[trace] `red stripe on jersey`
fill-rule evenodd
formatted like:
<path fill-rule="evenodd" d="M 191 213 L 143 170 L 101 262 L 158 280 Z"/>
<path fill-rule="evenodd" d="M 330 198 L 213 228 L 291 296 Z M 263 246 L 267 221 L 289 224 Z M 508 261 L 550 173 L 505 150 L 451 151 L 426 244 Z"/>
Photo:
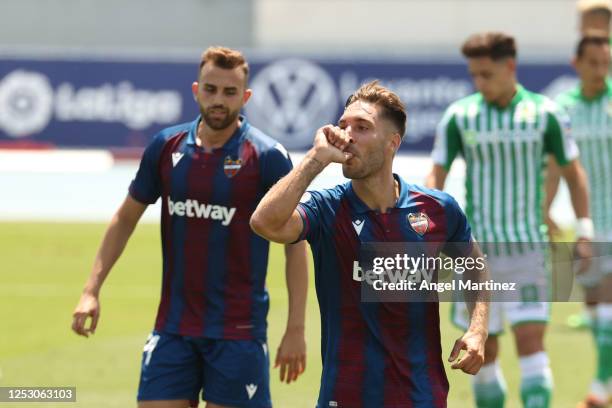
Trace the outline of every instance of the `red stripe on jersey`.
<path fill-rule="evenodd" d="M 362 392 L 364 384 L 366 341 L 368 333 L 367 326 L 359 307 L 361 300 L 361 285 L 353 280 L 353 260 L 359 260 L 360 243 L 352 225 L 351 213 L 347 197 L 341 202 L 336 215 L 334 230 L 334 245 L 336 250 L 339 269 L 339 281 L 340 285 L 338 289 L 341 325 L 336 361 L 338 366 L 336 380 L 334 387 L 334 400 L 338 402 L 340 407 L 363 407 Z"/>
<path fill-rule="evenodd" d="M 427 308 L 428 324 L 426 328 L 428 371 L 435 407 L 445 407 L 446 405 L 449 386 L 448 381 L 442 361 L 442 354 L 440 333 L 439 310 L 439 303 L 427 303 Z M 437 255 L 448 238 L 447 219 L 445 210 L 442 204 L 438 202 L 435 198 L 428 195 L 413 191 L 411 194 L 416 200 L 422 202 L 422 207 L 421 211 L 426 213 L 429 217 L 430 223 L 429 231 L 424 235 L 424 239 L 429 242 L 440 243 L 438 248 L 428 248 L 429 253 L 428 256 Z"/>
<path fill-rule="evenodd" d="M 172 238 L 173 234 L 172 227 L 172 216 L 169 215 L 167 199 L 171 192 L 167 189 L 172 185 L 169 181 L 173 167 L 171 156 L 173 152 L 177 150 L 180 144 L 187 132 L 182 132 L 167 140 L 160 155 L 160 159 L 158 164 L 159 172 L 160 184 L 163 188 L 161 196 L 162 205 L 161 224 L 161 232 L 163 248 L 163 255 L 165 266 L 162 281 L 162 291 L 155 324 L 155 329 L 159 331 L 163 330 L 166 322 L 171 301 L 171 286 L 174 273 L 174 251 Z"/>
<path fill-rule="evenodd" d="M 410 362 L 408 358 L 410 331 L 408 308 L 412 305 L 402 302 L 380 302 L 378 316 L 381 339 L 385 351 L 384 368 L 384 407 L 413 407 L 411 395 L 414 391 L 412 386 Z M 402 220 L 396 219 L 402 215 L 397 209 L 393 209 L 391 213 L 382 214 L 378 216 L 381 224 L 376 223 L 373 232 L 376 242 L 406 242 L 400 227 Z"/>
<path fill-rule="evenodd" d="M 426 340 L 428 345 L 427 350 L 428 370 L 434 403 L 433 407 L 446 407 L 449 388 L 449 384 L 442 361 L 442 355 L 440 332 L 439 309 L 439 303 L 427 303 L 427 309 L 426 313 L 428 321 L 426 328 Z"/>
<path fill-rule="evenodd" d="M 201 336 L 204 329 L 204 316 L 206 305 L 205 287 L 207 274 L 207 261 L 211 227 L 214 221 L 210 218 L 190 217 L 185 216 L 185 234 L 184 247 L 182 248 L 185 268 L 183 290 L 184 305 L 179 326 L 179 332 L 184 335 Z M 197 148 L 192 158 L 187 175 L 186 185 L 187 185 L 185 198 L 198 197 L 199 203 L 212 203 L 215 173 L 219 166 L 219 162 L 222 158 L 222 152 L 206 153 Z"/>
<path fill-rule="evenodd" d="M 229 237 L 226 255 L 226 278 L 224 300 L 225 301 L 223 339 L 250 339 L 254 328 L 253 313 L 253 277 L 251 245 L 253 234 L 249 225 L 249 219 L 256 207 L 259 189 L 261 183 L 258 157 L 254 146 L 248 140 L 243 143 L 240 155 L 242 165 L 236 174 L 232 176 L 232 189 L 230 195 L 231 206 L 236 208 L 235 214 L 229 226 Z"/>

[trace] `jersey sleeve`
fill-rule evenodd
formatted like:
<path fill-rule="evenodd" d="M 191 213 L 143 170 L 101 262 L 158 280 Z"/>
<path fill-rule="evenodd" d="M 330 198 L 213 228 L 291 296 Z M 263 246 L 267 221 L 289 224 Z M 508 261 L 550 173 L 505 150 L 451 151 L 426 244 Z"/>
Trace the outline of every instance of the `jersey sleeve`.
<path fill-rule="evenodd" d="M 453 161 L 462 148 L 461 134 L 458 126 L 456 122 L 455 108 L 452 106 L 447 109 L 438 125 L 437 126 L 433 149 L 431 155 L 431 157 L 434 163 L 443 167 L 448 171 L 451 166 Z"/>
<path fill-rule="evenodd" d="M 326 191 L 307 191 L 300 200 L 296 209 L 302 219 L 303 224 L 303 228 L 298 241 L 302 240 L 306 240 L 309 242 L 316 241 L 319 237 L 321 233 L 322 223 L 323 218 L 322 213 L 326 207 Z"/>
<path fill-rule="evenodd" d="M 262 184 L 264 191 L 268 191 L 275 183 L 290 172 L 293 167 L 291 160 L 287 151 L 280 143 L 276 143 L 273 147 L 264 152 L 262 156 L 261 170 L 262 178 Z"/>
<path fill-rule="evenodd" d="M 546 125 L 544 137 L 544 151 L 553 155 L 560 166 L 565 166 L 578 157 L 579 153 L 577 145 L 571 133 L 570 117 L 566 110 L 551 101 L 547 104 L 546 111 Z"/>
<path fill-rule="evenodd" d="M 140 202 L 146 204 L 151 204 L 155 203 L 161 194 L 161 187 L 159 175 L 159 162 L 165 141 L 165 138 L 159 133 L 146 148 L 141 159 L 139 167 L 135 177 L 132 181 L 129 188 L 129 193 L 131 197 Z"/>
<path fill-rule="evenodd" d="M 467 220 L 467 217 L 454 198 L 447 194 L 446 195 L 445 204 L 445 209 L 448 231 L 447 242 L 442 251 L 447 255 L 452 257 L 465 256 L 471 252 L 473 239 L 472 236 L 471 228 Z"/>

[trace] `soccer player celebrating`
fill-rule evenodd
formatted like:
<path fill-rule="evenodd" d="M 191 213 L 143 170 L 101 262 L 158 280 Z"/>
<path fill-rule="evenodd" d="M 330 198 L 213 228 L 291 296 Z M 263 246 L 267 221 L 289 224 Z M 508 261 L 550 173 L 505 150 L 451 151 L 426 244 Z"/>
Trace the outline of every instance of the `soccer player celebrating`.
<path fill-rule="evenodd" d="M 256 232 L 268 239 L 279 242 L 292 242 L 305 239 L 310 243 L 315 261 L 316 289 L 321 313 L 323 370 L 317 407 L 446 407 L 448 384 L 441 356 L 438 304 L 421 302 L 396 303 L 388 302 L 361 302 L 359 279 L 354 279 L 354 269 L 360 258 L 360 244 L 366 242 L 466 242 L 472 249 L 471 255 L 480 254 L 478 246 L 472 243 L 470 230 L 463 212 L 449 195 L 408 184 L 392 172 L 392 163 L 405 131 L 406 112 L 398 96 L 374 82 L 364 85 L 350 97 L 337 126 L 327 125 L 316 131 L 313 146 L 301 163 L 267 193 L 252 216 L 251 225 Z M 472 319 L 469 329 L 456 343 L 449 360 L 455 362 L 462 348 L 467 351 L 451 367 L 472 374 L 477 373 L 483 361 L 488 304 L 480 298 L 469 305 Z M 327 190 L 305 192 L 312 180 L 332 162 L 342 163 L 343 174 L 352 180 Z"/>
<path fill-rule="evenodd" d="M 566 120 L 553 102 L 543 96 L 528 91 L 516 82 L 516 50 L 514 38 L 502 33 L 489 32 L 472 36 L 463 44 L 462 53 L 467 58 L 469 71 L 478 92 L 454 103 L 448 108 L 438 128 L 432 156 L 434 166 L 428 180 L 428 186 L 442 189 L 454 158 L 460 153 L 466 161 L 466 212 L 473 228 L 475 238 L 484 243 L 493 243 L 487 255 L 492 278 L 506 276 L 516 283 L 522 298 L 514 302 L 492 302 L 484 366 L 474 378 L 473 385 L 478 408 L 503 407 L 505 399 L 506 387 L 498 362 L 498 336 L 503 330 L 502 313 L 509 320 L 515 337 L 521 372 L 521 397 L 524 405 L 532 408 L 550 406 L 552 377 L 543 341 L 546 324 L 549 316 L 548 287 L 543 246 L 536 243 L 546 241 L 540 230 L 542 223 L 542 169 L 546 152 L 553 155 L 569 185 L 574 208 L 579 218 L 587 220 L 589 215 L 586 176 L 577 159 L 578 149 L 568 133 Z M 453 308 L 453 320 L 459 327 L 466 327 L 465 314 L 460 303 Z M 587 256 L 590 245 L 586 241 L 579 246 L 580 253 Z"/>
<path fill-rule="evenodd" d="M 287 152 L 281 145 L 250 125 L 239 112 L 252 94 L 247 87 L 249 66 L 239 51 L 212 46 L 203 53 L 197 82 L 192 83 L 192 92 L 202 114 L 192 122 L 171 127 L 160 132 L 146 149 L 128 195 L 111 221 L 96 257 L 92 271 L 75 311 L 72 329 L 84 337 L 95 332 L 100 313 L 99 294 L 104 280 L 119 257 L 138 221 L 148 205 L 162 197 L 161 227 L 163 259 L 162 293 L 154 329 L 144 348 L 138 397 L 139 407 L 182 408 L 199 399 L 200 390 L 208 408 L 231 407 L 270 407 L 269 362 L 266 340 L 266 319 L 269 303 L 265 282 L 269 242 L 254 234 L 249 227 L 249 218 L 265 192 L 292 168 Z M 287 283 L 289 292 L 289 315 L 286 331 L 277 353 L 276 363 L 281 365 L 281 380 L 294 381 L 305 367 L 304 321 L 307 286 L 307 264 L 305 243 L 285 246 Z M 88 316 L 92 323 L 86 327 Z"/>
<path fill-rule="evenodd" d="M 601 242 L 612 242 L 612 183 L 609 178 L 612 173 L 612 84 L 607 78 L 610 65 L 610 47 L 607 32 L 589 32 L 580 41 L 577 47 L 573 64 L 581 80 L 577 87 L 559 95 L 557 101 L 559 105 L 567 111 L 571 119 L 573 135 L 580 149 L 583 163 L 589 178 L 591 208 L 594 222 L 579 220 L 579 228 L 586 229 L 586 233 L 591 233 Z M 587 408 L 605 407 L 612 393 L 612 267 L 593 262 L 591 269 L 577 277 L 585 289 L 587 308 L 591 316 L 591 326 L 597 349 L 597 375 L 591 386 L 590 393 L 581 406 Z M 547 184 L 547 212 L 557 190 L 559 179 L 559 168 L 551 163 Z M 607 252 L 593 259 L 604 259 Z"/>

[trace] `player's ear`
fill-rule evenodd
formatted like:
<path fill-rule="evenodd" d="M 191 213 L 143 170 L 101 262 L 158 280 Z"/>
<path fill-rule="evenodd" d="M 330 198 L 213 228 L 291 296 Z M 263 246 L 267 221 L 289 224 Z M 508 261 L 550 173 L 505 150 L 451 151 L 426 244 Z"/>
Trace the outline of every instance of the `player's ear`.
<path fill-rule="evenodd" d="M 509 69 L 513 72 L 516 72 L 517 67 L 515 58 L 507 58 L 507 65 Z"/>
<path fill-rule="evenodd" d="M 194 81 L 192 84 L 192 91 L 193 97 L 196 102 L 198 101 L 197 94 L 198 96 L 198 85 L 199 85 L 197 81 Z"/>
<path fill-rule="evenodd" d="M 252 94 L 252 90 L 249 88 L 248 88 L 244 91 L 243 98 L 243 105 L 247 103 L 250 98 Z"/>
<path fill-rule="evenodd" d="M 398 151 L 401 144 L 401 135 L 398 133 L 400 132 L 395 132 L 391 135 L 390 144 L 395 154 Z"/>
<path fill-rule="evenodd" d="M 578 61 L 577 57 L 574 56 L 571 60 L 571 66 L 575 69 L 573 70 L 577 70 L 577 65 Z"/>

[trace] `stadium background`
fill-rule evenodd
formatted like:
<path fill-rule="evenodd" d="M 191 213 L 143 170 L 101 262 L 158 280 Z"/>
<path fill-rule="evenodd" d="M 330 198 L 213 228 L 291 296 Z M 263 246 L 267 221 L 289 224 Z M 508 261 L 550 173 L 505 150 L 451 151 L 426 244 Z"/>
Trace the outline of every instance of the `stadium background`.
<path fill-rule="evenodd" d="M 149 209 L 101 294 L 102 319 L 96 336 L 85 341 L 69 332 L 72 313 L 106 223 L 125 194 L 143 147 L 156 131 L 170 124 L 192 119 L 197 111 L 189 92 L 201 50 L 217 43 L 243 49 L 252 65 L 251 85 L 256 93 L 245 111 L 251 121 L 283 142 L 291 151 L 296 163 L 318 125 L 335 120 L 347 95 L 361 82 L 376 77 L 397 91 L 409 107 L 408 135 L 394 169 L 414 182 L 421 182 L 428 169 L 433 130 L 445 106 L 473 90 L 457 47 L 471 32 L 496 28 L 516 35 L 519 48 L 519 80 L 529 88 L 552 95 L 576 82 L 569 62 L 577 35 L 574 0 L 425 0 L 421 1 L 309 0 L 214 0 L 148 1 L 5 0 L 0 15 L 0 257 L 0 386 L 77 386 L 78 407 L 121 407 L 133 405 L 141 349 L 153 320 L 159 295 L 160 261 L 156 205 Z M 588 333 L 571 331 L 563 326 L 567 314 L 580 308 L 575 304 L 557 304 L 547 339 L 556 380 L 555 406 L 570 407 L 584 395 L 593 369 Z M 311 289 L 307 327 L 309 353 L 308 370 L 296 385 L 281 385 L 273 373 L 273 398 L 277 407 L 313 407 L 320 373 L 318 308 Z M 271 350 L 277 346 L 286 318 L 286 294 L 279 247 L 274 246 L 268 282 L 273 302 L 269 318 Z M 512 395 L 509 406 L 517 406 L 518 369 L 510 339 L 505 337 L 503 361 Z M 468 376 L 450 372 L 450 407 L 468 406 L 470 398 Z M 555 217 L 569 227 L 573 218 L 565 189 L 555 204 Z M 450 190 L 462 201 L 461 163 L 457 163 L 449 180 Z M 337 183 L 342 176 L 336 166 L 317 179 L 315 188 Z M 445 354 L 459 333 L 443 319 Z"/>

